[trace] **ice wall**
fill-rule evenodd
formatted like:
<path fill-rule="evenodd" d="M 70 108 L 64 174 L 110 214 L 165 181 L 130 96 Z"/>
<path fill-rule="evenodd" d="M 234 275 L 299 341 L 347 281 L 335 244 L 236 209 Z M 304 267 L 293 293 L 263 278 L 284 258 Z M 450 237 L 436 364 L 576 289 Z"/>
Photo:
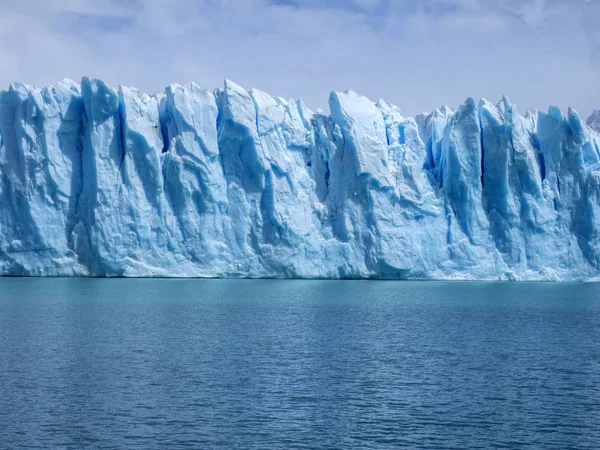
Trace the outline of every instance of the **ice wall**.
<path fill-rule="evenodd" d="M 256 90 L 247 91 L 229 80 L 217 91 L 208 91 L 194 84 L 169 86 L 165 92 L 151 96 L 129 87 L 111 88 L 99 80 L 84 78 L 80 84 L 67 80 L 40 90 L 16 82 L 0 94 L 0 275 L 69 276 L 126 276 L 439 279 L 580 280 L 600 277 L 600 136 L 594 129 L 593 116 L 585 125 L 574 110 L 564 115 L 556 108 L 521 115 L 506 97 L 497 104 L 469 99 L 454 111 L 446 107 L 409 119 L 395 106 L 380 100 L 376 104 L 352 91 L 330 94 L 330 116 L 310 111 L 302 101 L 287 101 Z"/>

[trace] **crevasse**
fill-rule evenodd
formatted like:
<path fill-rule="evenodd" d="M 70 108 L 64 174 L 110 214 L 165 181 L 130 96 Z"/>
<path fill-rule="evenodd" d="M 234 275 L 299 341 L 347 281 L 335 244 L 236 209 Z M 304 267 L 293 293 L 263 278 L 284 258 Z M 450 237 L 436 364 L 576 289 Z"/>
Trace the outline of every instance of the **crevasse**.
<path fill-rule="evenodd" d="M 0 276 L 121 276 L 536 280 L 583 280 L 600 278 L 600 135 L 571 109 L 564 117 L 557 108 L 521 115 L 505 96 L 498 104 L 470 99 L 454 111 L 446 107 L 413 118 L 405 118 L 397 107 L 382 100 L 375 103 L 351 91 L 330 94 L 330 116 L 310 111 L 302 101 L 287 101 L 256 90 L 247 91 L 229 80 L 217 91 L 208 91 L 194 84 L 169 86 L 164 93 L 148 95 L 133 88 L 112 88 L 99 80 L 84 78 L 80 84 L 66 80 L 40 90 L 17 82 L 0 93 Z"/>

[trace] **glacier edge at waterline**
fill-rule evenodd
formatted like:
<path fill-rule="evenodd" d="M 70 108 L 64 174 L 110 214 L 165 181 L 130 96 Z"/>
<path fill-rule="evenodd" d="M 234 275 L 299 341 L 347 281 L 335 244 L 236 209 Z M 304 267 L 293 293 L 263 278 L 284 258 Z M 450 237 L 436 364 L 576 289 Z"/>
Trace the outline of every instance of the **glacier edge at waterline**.
<path fill-rule="evenodd" d="M 127 87 L 112 88 L 99 80 L 84 78 L 81 83 L 65 80 L 41 90 L 16 82 L 0 94 L 0 276 L 242 277 L 515 280 L 587 280 L 600 278 L 600 135 L 571 109 L 565 117 L 557 107 L 521 115 L 505 96 L 498 104 L 469 99 L 454 111 L 446 107 L 412 118 L 405 118 L 397 107 L 381 100 L 376 103 L 352 91 L 330 93 L 330 115 L 312 112 L 302 101 L 288 101 L 226 81 L 223 88 L 211 92 L 193 84 L 173 84 L 154 96 Z"/>

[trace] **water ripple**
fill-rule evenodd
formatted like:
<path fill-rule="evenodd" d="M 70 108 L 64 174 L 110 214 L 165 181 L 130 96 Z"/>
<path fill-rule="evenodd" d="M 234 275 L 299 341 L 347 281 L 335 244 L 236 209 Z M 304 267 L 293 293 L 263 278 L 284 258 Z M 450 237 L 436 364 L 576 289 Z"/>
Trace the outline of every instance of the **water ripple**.
<path fill-rule="evenodd" d="M 244 448 L 498 448 L 600 448 L 600 284 L 515 284 L 375 282 L 142 280 L 42 280 L 0 279 L 0 448 Z"/>

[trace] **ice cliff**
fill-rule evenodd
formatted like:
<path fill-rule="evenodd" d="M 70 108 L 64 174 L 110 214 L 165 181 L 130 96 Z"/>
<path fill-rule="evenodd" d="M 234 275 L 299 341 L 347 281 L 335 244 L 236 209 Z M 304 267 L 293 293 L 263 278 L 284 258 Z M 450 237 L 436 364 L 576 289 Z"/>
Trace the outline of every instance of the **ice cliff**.
<path fill-rule="evenodd" d="M 600 110 L 595 110 L 586 122 L 589 127 L 598 132 L 600 132 Z"/>
<path fill-rule="evenodd" d="M 600 274 L 600 136 L 571 109 L 565 117 L 556 107 L 520 115 L 506 97 L 497 104 L 469 99 L 455 111 L 445 107 L 412 119 L 404 117 L 398 108 L 381 100 L 376 104 L 354 92 L 332 93 L 329 100 L 330 115 L 311 112 L 302 101 L 288 101 L 226 81 L 222 89 L 207 91 L 194 84 L 169 86 L 164 93 L 148 95 L 130 87 L 112 88 L 100 81 L 84 78 L 80 84 L 67 80 L 40 90 L 16 82 L 0 94 L 0 275 L 97 276 L 267 277 L 573 280 L 597 278 Z"/>

